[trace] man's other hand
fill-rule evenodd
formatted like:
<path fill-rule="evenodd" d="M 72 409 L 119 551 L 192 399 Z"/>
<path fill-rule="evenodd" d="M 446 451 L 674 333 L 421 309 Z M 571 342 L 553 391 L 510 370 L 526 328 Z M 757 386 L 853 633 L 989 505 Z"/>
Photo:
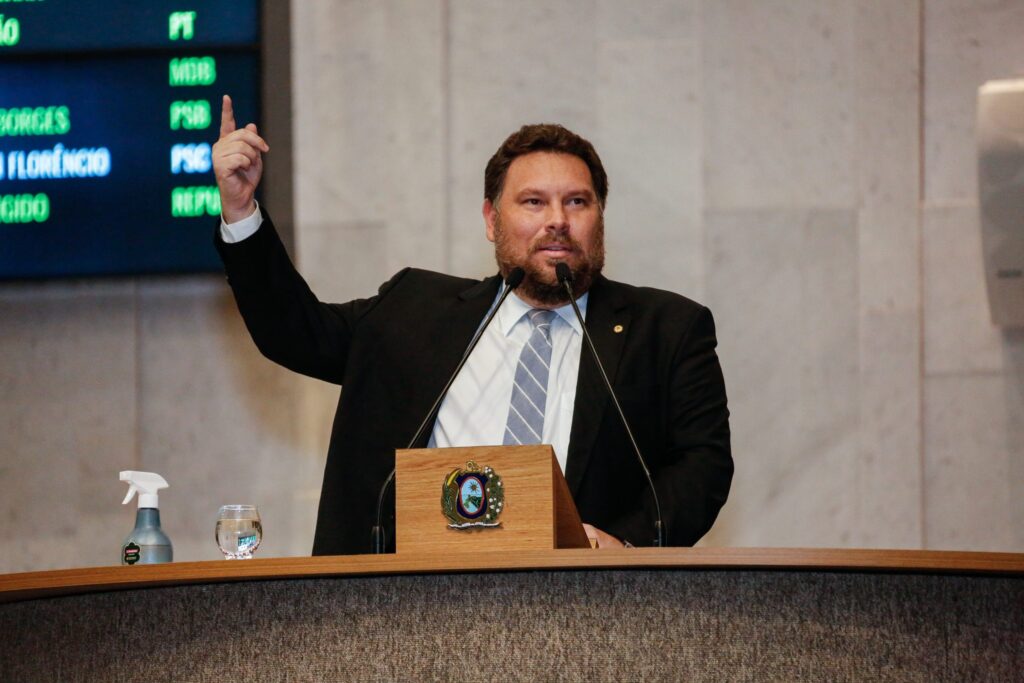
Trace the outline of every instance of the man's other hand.
<path fill-rule="evenodd" d="M 213 167 L 221 198 L 222 214 L 224 221 L 229 224 L 246 218 L 255 211 L 254 194 L 262 175 L 262 153 L 269 152 L 269 145 L 258 135 L 257 126 L 251 122 L 241 129 L 236 128 L 231 96 L 223 95 L 220 137 L 213 147 Z"/>
<path fill-rule="evenodd" d="M 620 548 L 625 547 L 621 541 L 613 536 L 589 524 L 584 523 L 583 526 L 586 533 L 591 542 L 592 546 L 599 549 L 606 548 Z"/>

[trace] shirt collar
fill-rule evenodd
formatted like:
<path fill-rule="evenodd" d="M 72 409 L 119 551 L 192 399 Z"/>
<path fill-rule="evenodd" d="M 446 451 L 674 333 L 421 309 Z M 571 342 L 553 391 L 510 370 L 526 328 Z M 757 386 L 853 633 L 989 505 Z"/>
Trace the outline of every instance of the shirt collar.
<path fill-rule="evenodd" d="M 512 292 L 498 312 L 495 321 L 504 335 L 508 337 L 515 326 L 533 307 L 518 297 L 516 293 Z M 571 304 L 567 303 L 553 311 L 578 334 L 582 334 L 582 330 L 573 310 Z M 585 321 L 589 291 L 578 298 L 576 302 Z M 505 286 L 503 283 L 498 293 L 499 299 Z"/>

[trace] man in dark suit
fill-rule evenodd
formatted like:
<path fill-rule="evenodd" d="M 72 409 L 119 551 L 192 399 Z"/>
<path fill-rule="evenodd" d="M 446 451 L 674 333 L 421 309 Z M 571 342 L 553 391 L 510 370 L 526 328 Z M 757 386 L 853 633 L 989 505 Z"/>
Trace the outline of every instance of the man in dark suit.
<path fill-rule="evenodd" d="M 601 547 L 652 544 L 654 537 L 652 497 L 632 447 L 591 357 L 582 349 L 581 332 L 553 271 L 559 261 L 569 265 L 588 328 L 649 466 L 660 499 L 668 545 L 693 545 L 711 526 L 727 496 L 733 470 L 724 383 L 715 350 L 714 324 L 707 308 L 673 293 L 612 282 L 604 277 L 603 212 L 608 186 L 603 166 L 590 143 L 558 125 L 525 126 L 507 139 L 486 167 L 483 212 L 487 236 L 494 244 L 500 275 L 476 281 L 412 269 L 401 270 L 372 297 L 343 304 L 321 304 L 292 265 L 268 217 L 252 200 L 268 147 L 252 124 L 236 130 L 229 98 L 225 97 L 220 139 L 214 148 L 214 166 L 221 194 L 223 220 L 216 241 L 241 313 L 258 347 L 269 358 L 293 370 L 343 386 L 328 452 L 313 554 L 368 553 L 378 491 L 394 464 L 394 449 L 406 446 L 499 294 L 503 278 L 520 266 L 527 275 L 482 337 L 439 412 L 432 432 L 424 433 L 416 447 L 503 443 L 552 442 L 589 535 Z M 386 504 L 392 529 L 394 495 Z"/>

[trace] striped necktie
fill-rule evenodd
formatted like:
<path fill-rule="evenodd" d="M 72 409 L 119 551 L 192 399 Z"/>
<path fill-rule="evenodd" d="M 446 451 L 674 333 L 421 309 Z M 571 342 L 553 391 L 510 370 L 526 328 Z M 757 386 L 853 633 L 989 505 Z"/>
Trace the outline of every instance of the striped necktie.
<path fill-rule="evenodd" d="M 555 314 L 552 310 L 532 309 L 527 314 L 533 327 L 532 332 L 521 352 L 516 369 L 503 445 L 521 445 L 540 444 L 542 440 L 550 362 L 552 347 L 550 333 L 550 327 Z"/>

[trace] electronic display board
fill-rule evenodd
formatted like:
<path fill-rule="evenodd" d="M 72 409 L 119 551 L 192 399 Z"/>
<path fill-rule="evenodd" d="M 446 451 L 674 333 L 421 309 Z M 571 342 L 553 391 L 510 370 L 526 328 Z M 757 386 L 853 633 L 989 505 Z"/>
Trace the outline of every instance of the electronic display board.
<path fill-rule="evenodd" d="M 211 146 L 218 136 L 221 94 L 232 94 L 238 121 L 259 123 L 259 0 L 102 1 L 48 0 L 0 0 L 0 279 L 208 271 L 221 269 L 211 241 L 220 205 L 211 164 Z"/>

